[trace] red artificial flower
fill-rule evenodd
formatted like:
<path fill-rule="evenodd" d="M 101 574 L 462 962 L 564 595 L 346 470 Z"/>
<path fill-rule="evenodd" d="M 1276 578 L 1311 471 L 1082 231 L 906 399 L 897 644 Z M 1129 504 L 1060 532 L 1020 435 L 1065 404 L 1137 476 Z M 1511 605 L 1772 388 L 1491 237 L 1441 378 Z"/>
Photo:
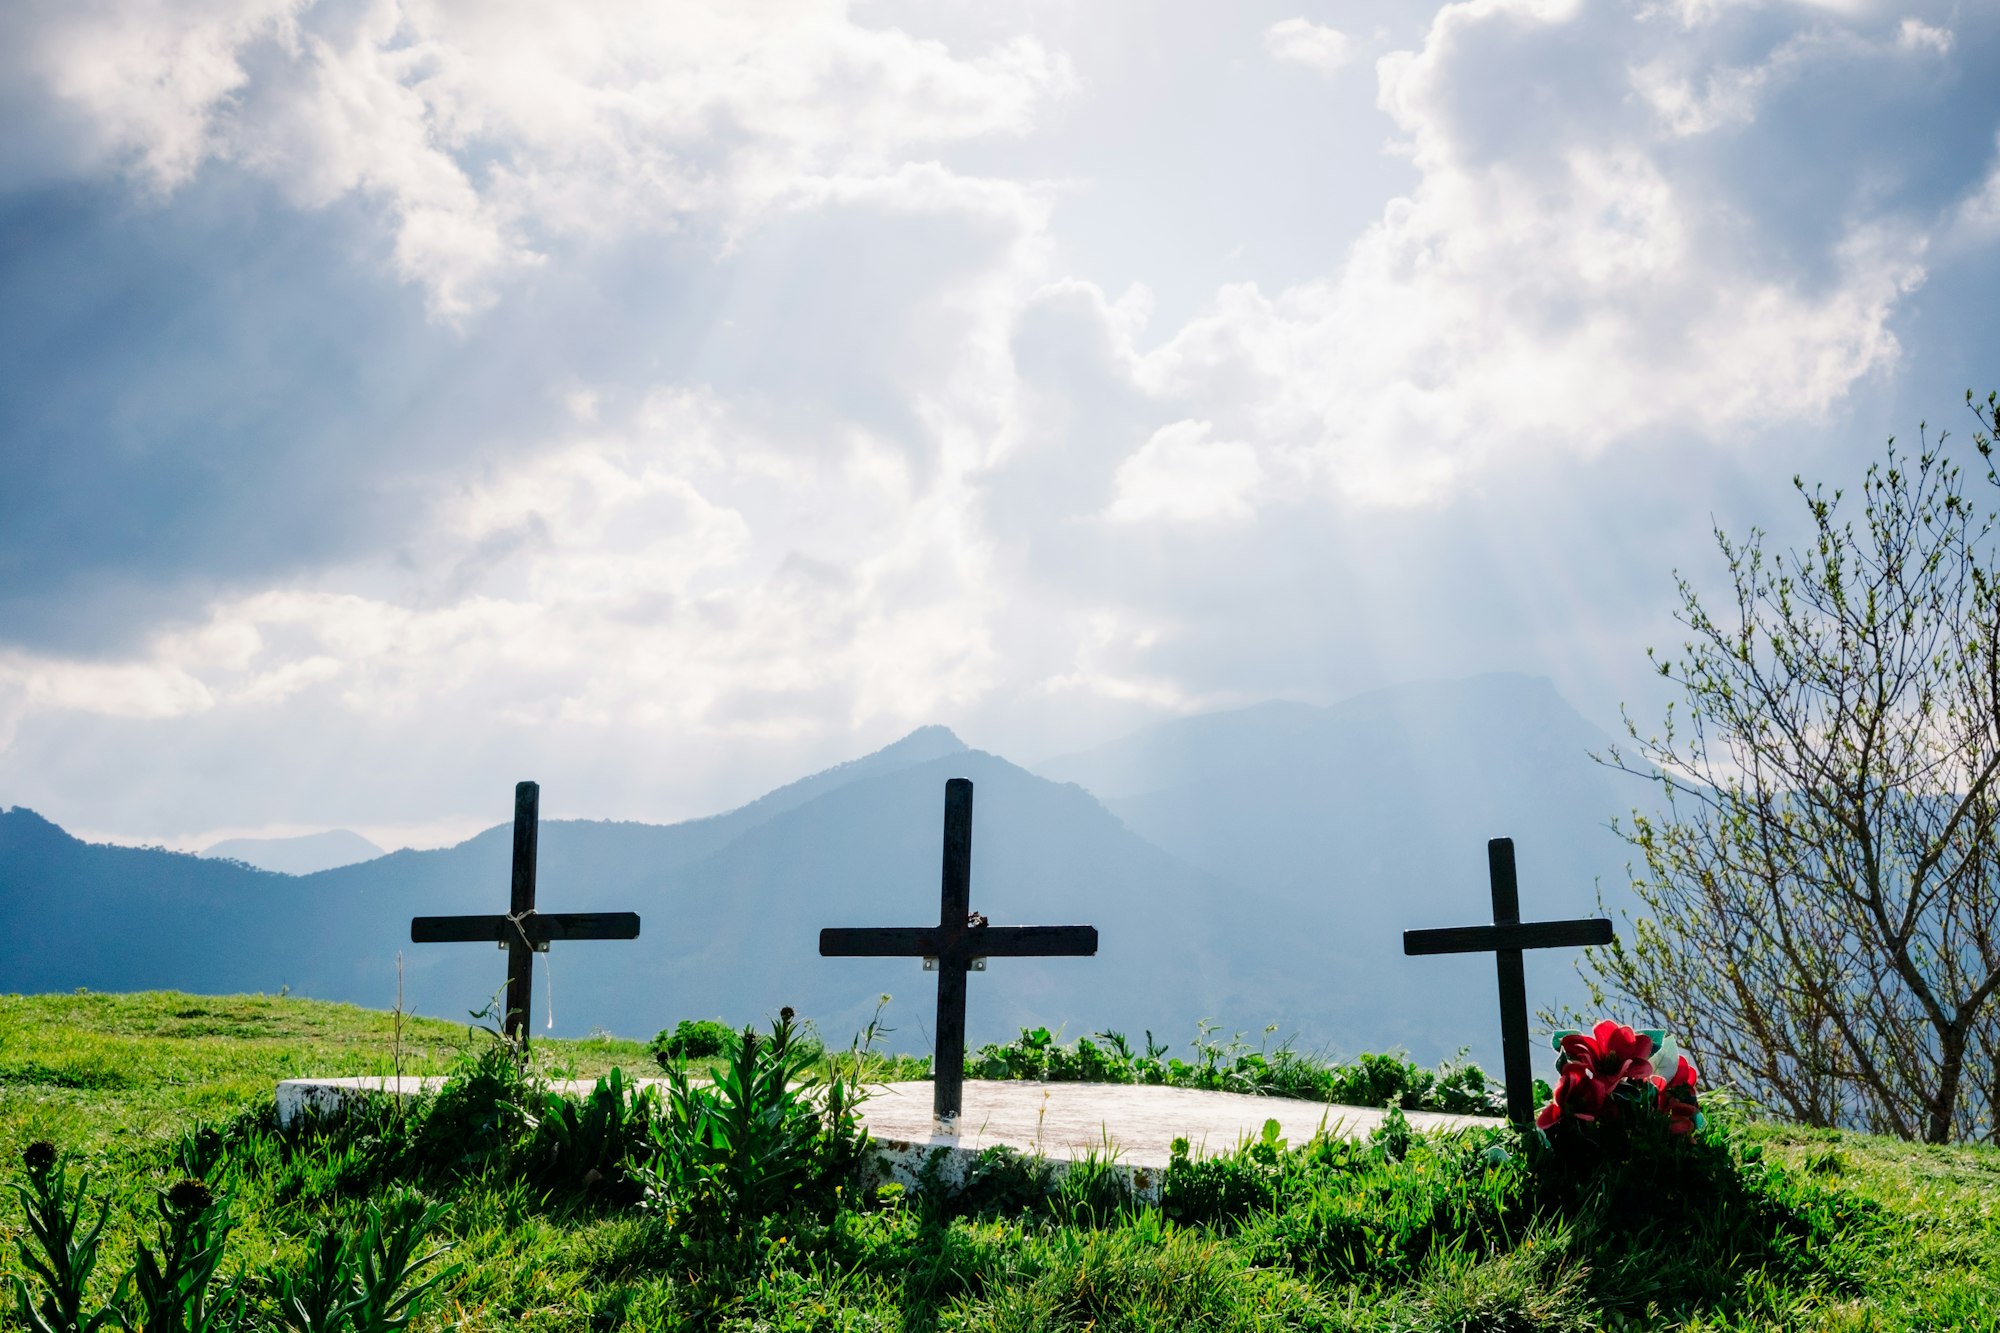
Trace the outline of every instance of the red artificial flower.
<path fill-rule="evenodd" d="M 1563 1069 L 1552 1102 L 1537 1116 L 1537 1128 L 1548 1129 L 1564 1116 L 1581 1121 L 1591 1121 L 1615 1110 L 1611 1102 L 1612 1084 L 1599 1080 L 1587 1065 L 1571 1064 Z"/>
<path fill-rule="evenodd" d="M 1656 1106 L 1670 1118 L 1669 1131 L 1675 1135 L 1686 1135 L 1695 1129 L 1698 1106 L 1695 1091 L 1699 1071 L 1683 1055 L 1678 1061 L 1674 1075 L 1669 1080 L 1655 1076 L 1649 1079 L 1656 1091 Z"/>
<path fill-rule="evenodd" d="M 1598 1022 L 1590 1034 L 1572 1033 L 1562 1038 L 1558 1069 L 1565 1069 L 1576 1064 L 1588 1067 L 1610 1087 L 1627 1078 L 1649 1082 L 1654 1072 L 1649 1060 L 1653 1050 L 1652 1038 L 1609 1019 Z"/>

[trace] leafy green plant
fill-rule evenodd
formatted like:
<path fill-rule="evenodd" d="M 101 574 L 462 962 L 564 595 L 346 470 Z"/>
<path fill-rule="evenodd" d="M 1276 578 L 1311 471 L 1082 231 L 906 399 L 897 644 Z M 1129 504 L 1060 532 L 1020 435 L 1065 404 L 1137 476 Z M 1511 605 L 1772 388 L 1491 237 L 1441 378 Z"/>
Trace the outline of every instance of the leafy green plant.
<path fill-rule="evenodd" d="M 226 1169 L 226 1155 L 227 1129 L 202 1120 L 184 1130 L 175 1144 L 172 1162 L 182 1177 L 211 1181 L 215 1179 L 217 1171 Z"/>
<path fill-rule="evenodd" d="M 1400 1162 L 1408 1156 L 1414 1137 L 1413 1132 L 1405 1115 L 1400 1107 L 1391 1107 L 1369 1135 L 1370 1142 L 1389 1160 Z"/>
<path fill-rule="evenodd" d="M 1464 1050 L 1431 1072 L 1396 1054 L 1363 1054 L 1347 1064 L 1328 1062 L 1297 1051 L 1288 1040 L 1270 1048 L 1268 1040 L 1274 1028 L 1265 1029 L 1266 1045 L 1252 1047 L 1241 1032 L 1222 1040 L 1215 1024 L 1204 1020 L 1191 1044 L 1192 1060 L 1169 1056 L 1169 1048 L 1147 1032 L 1142 1053 L 1121 1032 L 1105 1031 L 1066 1044 L 1046 1027 L 1025 1029 L 1010 1043 L 989 1043 L 968 1054 L 967 1074 L 979 1078 L 1162 1085 L 1296 1098 L 1355 1106 L 1388 1107 L 1481 1115 L 1501 1114 L 1505 1089 L 1466 1059 Z"/>
<path fill-rule="evenodd" d="M 522 1110 L 536 1091 L 513 1045 L 496 1039 L 459 1062 L 423 1118 L 412 1145 L 420 1176 L 433 1181 L 476 1171 L 515 1141 L 523 1127 Z"/>
<path fill-rule="evenodd" d="M 859 1089 L 837 1074 L 822 1081 L 804 1080 L 817 1052 L 796 1046 L 792 1010 L 785 1008 L 767 1039 L 747 1027 L 724 1062 L 711 1068 L 711 1083 L 692 1081 L 683 1065 L 669 1066 L 663 1111 L 652 1123 L 651 1161 L 627 1160 L 649 1203 L 687 1235 L 705 1238 L 741 1231 L 752 1220 L 801 1206 L 823 1211 L 838 1201 L 839 1191 L 860 1161 L 867 1140 L 858 1115 Z"/>
<path fill-rule="evenodd" d="M 425 1300 L 437 1287 L 462 1271 L 457 1265 L 423 1273 L 452 1248 L 447 1244 L 425 1249 L 424 1241 L 448 1213 L 444 1205 L 427 1203 L 420 1194 L 406 1190 L 393 1193 L 384 1204 L 370 1203 L 354 1228 L 344 1235 L 326 1227 L 315 1232 L 306 1266 L 296 1274 L 281 1274 L 276 1283 L 278 1323 L 294 1333 L 401 1333 L 420 1311 Z"/>
<path fill-rule="evenodd" d="M 1188 1139 L 1176 1137 L 1171 1144 L 1169 1166 L 1162 1180 L 1162 1210 L 1168 1218 L 1181 1223 L 1220 1223 L 1266 1207 L 1275 1200 L 1281 1174 L 1275 1163 L 1257 1161 L 1246 1149 L 1234 1153 L 1202 1158 L 1192 1158 Z"/>
<path fill-rule="evenodd" d="M 946 1154 L 935 1152 L 918 1172 L 918 1196 L 929 1216 L 936 1220 L 956 1216 L 995 1218 L 1029 1212 L 1044 1205 L 1057 1184 L 1055 1167 L 1045 1156 L 995 1144 L 982 1150 L 965 1169 L 954 1189 L 944 1171 Z"/>
<path fill-rule="evenodd" d="M 296 1333 L 336 1333 L 349 1327 L 355 1299 L 346 1247 L 339 1232 L 324 1226 L 313 1233 L 305 1265 L 299 1271 L 279 1273 L 273 1283 L 279 1325 Z"/>
<path fill-rule="evenodd" d="M 1505 1111 L 1505 1089 L 1503 1084 L 1487 1076 L 1479 1066 L 1468 1061 L 1466 1048 L 1461 1047 L 1455 1056 L 1439 1065 L 1427 1100 L 1430 1105 L 1418 1109 L 1434 1109 L 1455 1114 L 1498 1116 Z"/>
<path fill-rule="evenodd" d="M 711 1059 L 722 1055 L 736 1042 L 738 1035 L 735 1030 L 716 1020 L 682 1019 L 672 1030 L 662 1030 L 652 1040 L 648 1047 L 657 1062 L 664 1068 L 678 1062 L 699 1059 Z"/>
<path fill-rule="evenodd" d="M 20 1276 L 11 1279 L 18 1317 L 30 1333 L 93 1333 L 118 1321 L 115 1306 L 89 1308 L 87 1287 L 95 1266 L 109 1210 L 108 1200 L 100 1204 L 94 1221 L 84 1222 L 88 1206 L 88 1176 L 80 1176 L 73 1197 L 69 1189 L 67 1164 L 51 1142 L 37 1139 L 22 1154 L 28 1182 L 16 1185 L 38 1253 L 24 1239 L 17 1242 L 20 1260 L 42 1289 L 38 1301 Z"/>
<path fill-rule="evenodd" d="M 357 1295 L 350 1317 L 354 1333 L 398 1333 L 407 1326 L 431 1291 L 458 1273 L 458 1266 L 445 1267 L 422 1277 L 423 1271 L 450 1250 L 448 1243 L 424 1250 L 424 1241 L 448 1212 L 444 1204 L 430 1204 L 412 1190 L 393 1195 L 385 1206 L 369 1205 L 362 1225 L 351 1246 L 352 1283 Z"/>
<path fill-rule="evenodd" d="M 967 1063 L 967 1072 L 983 1078 L 1000 1079 L 1041 1079 L 1047 1077 L 1048 1051 L 1056 1040 L 1045 1026 L 1032 1029 L 1022 1029 L 1015 1040 L 1004 1045 L 988 1044 L 974 1053 Z"/>
<path fill-rule="evenodd" d="M 158 1246 L 138 1243 L 135 1265 L 121 1291 L 129 1287 L 129 1297 L 121 1322 L 136 1333 L 203 1333 L 234 1328 L 242 1324 L 242 1297 L 225 1294 L 212 1302 L 211 1291 L 231 1225 L 226 1199 L 217 1197 L 203 1180 L 188 1177 L 158 1192 Z"/>
<path fill-rule="evenodd" d="M 1130 1070 L 1130 1081 L 1142 1084 L 1161 1085 L 1168 1081 L 1165 1060 L 1170 1048 L 1166 1043 L 1156 1042 L 1150 1029 L 1144 1032 L 1145 1043 L 1143 1052 L 1134 1049 L 1125 1035 L 1118 1031 L 1108 1029 L 1095 1034 L 1096 1040 L 1103 1042 L 1117 1065 Z M 1106 1081 L 1127 1081 L 1123 1079 L 1111 1079 Z"/>
<path fill-rule="evenodd" d="M 578 1099 L 550 1090 L 539 1091 L 521 1112 L 529 1133 L 521 1154 L 523 1175 L 533 1189 L 544 1194 L 582 1190 L 616 1191 L 629 1182 L 625 1161 L 648 1150 L 651 1124 L 659 1103 L 653 1090 L 626 1082 L 621 1070 L 614 1068 L 596 1082 L 587 1096 Z"/>
<path fill-rule="evenodd" d="M 1347 1105 L 1417 1109 L 1427 1102 L 1436 1082 L 1436 1076 L 1395 1055 L 1363 1053 L 1353 1063 L 1335 1070 L 1328 1087 L 1331 1100 Z"/>

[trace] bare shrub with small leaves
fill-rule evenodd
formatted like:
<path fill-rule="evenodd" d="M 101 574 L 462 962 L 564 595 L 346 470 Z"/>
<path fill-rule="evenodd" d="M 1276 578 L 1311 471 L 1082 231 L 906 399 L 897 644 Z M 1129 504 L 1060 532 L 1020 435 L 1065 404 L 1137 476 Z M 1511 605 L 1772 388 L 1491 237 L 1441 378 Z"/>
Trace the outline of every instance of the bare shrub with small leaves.
<path fill-rule="evenodd" d="M 1890 441 L 1884 458 L 1867 469 L 1858 500 L 1794 478 L 1811 531 L 1802 547 L 1772 553 L 1760 529 L 1739 540 L 1715 531 L 1731 584 L 1725 610 L 1711 609 L 1685 576 L 1679 580 L 1682 651 L 1655 664 L 1684 696 L 1654 736 L 1627 722 L 1634 750 L 1612 749 L 1602 761 L 1658 783 L 1665 803 L 1622 828 L 1642 862 L 1633 887 L 1641 908 L 1628 940 L 1586 952 L 1581 968 L 1600 1008 L 1614 994 L 1707 1053 L 1706 1075 L 1807 1126 L 1860 1128 L 1935 1143 L 2000 1135 L 2000 548 L 2000 514 L 1968 493 L 1961 468 L 1923 431 L 1913 452 Z M 1981 426 L 1973 438 L 1988 487 L 2000 487 L 1991 456 L 1999 395 L 1974 404 Z"/>

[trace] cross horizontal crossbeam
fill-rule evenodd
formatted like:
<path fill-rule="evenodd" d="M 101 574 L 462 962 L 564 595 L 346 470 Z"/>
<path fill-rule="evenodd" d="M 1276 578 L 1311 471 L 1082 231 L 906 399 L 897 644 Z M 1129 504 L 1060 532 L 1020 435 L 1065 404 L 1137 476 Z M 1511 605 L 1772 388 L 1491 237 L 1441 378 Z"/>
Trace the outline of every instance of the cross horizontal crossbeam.
<path fill-rule="evenodd" d="M 1594 918 L 1556 921 L 1414 930 L 1404 932 L 1404 951 L 1406 956 L 1603 945 L 1615 938 L 1612 924 L 1608 919 Z"/>
<path fill-rule="evenodd" d="M 1093 956 L 1098 948 L 1098 934 L 1093 926 L 972 926 L 951 933 L 938 927 L 828 928 L 820 932 L 819 954 L 830 957 L 901 956 L 948 958 L 1056 956 Z"/>
<path fill-rule="evenodd" d="M 581 940 L 617 940 L 638 938 L 640 927 L 639 915 L 629 912 L 585 913 L 546 913 L 532 911 L 517 919 L 506 915 L 431 916 L 412 918 L 411 935 L 413 943 L 474 942 L 506 943 L 516 938 L 516 930 L 539 950 L 552 941 Z"/>

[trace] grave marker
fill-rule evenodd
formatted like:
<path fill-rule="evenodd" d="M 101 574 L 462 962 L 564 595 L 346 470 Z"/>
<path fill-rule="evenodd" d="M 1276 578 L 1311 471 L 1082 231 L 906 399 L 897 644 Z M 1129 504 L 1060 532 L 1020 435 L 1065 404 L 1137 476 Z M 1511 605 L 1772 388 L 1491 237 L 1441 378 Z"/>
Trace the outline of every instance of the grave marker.
<path fill-rule="evenodd" d="M 411 919 L 412 942 L 495 942 L 508 953 L 504 1029 L 508 1037 L 525 1045 L 532 984 L 532 955 L 547 951 L 552 940 L 635 939 L 640 933 L 640 918 L 635 913 L 541 913 L 536 908 L 539 786 L 533 782 L 517 783 L 513 841 L 510 910 L 507 915 L 430 916 Z"/>
<path fill-rule="evenodd" d="M 1489 874 L 1493 908 L 1493 925 L 1405 931 L 1404 954 L 1417 955 L 1490 951 L 1496 955 L 1508 1117 L 1516 1126 L 1532 1125 L 1535 1115 L 1522 950 L 1536 948 L 1605 945 L 1613 939 L 1612 922 L 1603 918 L 1523 923 L 1521 919 L 1512 839 L 1498 837 L 1488 842 Z"/>
<path fill-rule="evenodd" d="M 970 910 L 969 893 L 973 783 L 956 777 L 946 783 L 940 919 L 936 927 L 830 928 L 820 931 L 819 953 L 824 957 L 919 956 L 938 976 L 933 1073 L 933 1116 L 941 1133 L 952 1133 L 962 1106 L 967 971 L 985 971 L 985 960 L 992 956 L 1093 956 L 1097 949 L 1097 930 L 1091 926 L 991 926 L 984 915 Z"/>

